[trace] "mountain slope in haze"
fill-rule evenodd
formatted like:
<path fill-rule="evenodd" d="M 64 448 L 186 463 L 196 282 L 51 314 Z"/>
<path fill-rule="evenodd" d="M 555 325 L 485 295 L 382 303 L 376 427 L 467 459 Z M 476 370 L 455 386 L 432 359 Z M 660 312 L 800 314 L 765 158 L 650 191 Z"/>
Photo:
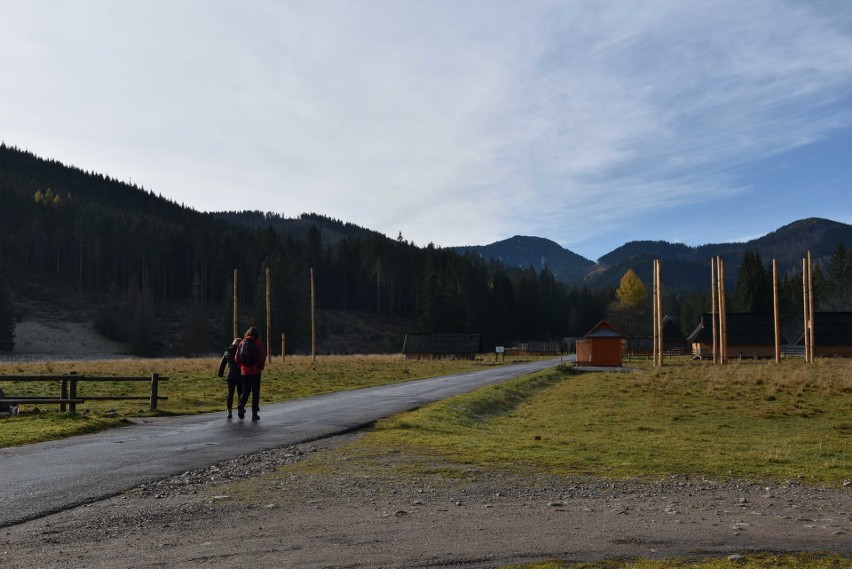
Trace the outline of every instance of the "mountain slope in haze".
<path fill-rule="evenodd" d="M 545 267 L 561 282 L 571 282 L 580 281 L 594 265 L 592 261 L 562 247 L 558 244 L 550 240 L 538 237 L 524 236 L 515 236 L 508 239 L 481 246 L 465 246 L 455 247 L 456 251 L 462 254 L 471 253 L 479 256 L 487 261 L 492 260 L 498 261 L 507 267 L 516 267 L 525 269 L 531 266 L 539 273 Z"/>
<path fill-rule="evenodd" d="M 662 260 L 666 285 L 673 290 L 683 291 L 707 288 L 710 277 L 710 259 L 715 256 L 722 256 L 726 265 L 726 281 L 730 286 L 735 282 L 744 252 L 756 250 L 765 264 L 769 264 L 773 258 L 777 260 L 779 275 L 801 273 L 801 260 L 811 251 L 816 264 L 824 263 L 835 251 L 839 244 L 852 248 L 852 225 L 819 218 L 808 218 L 788 224 L 762 237 L 745 242 L 709 244 L 695 247 L 661 241 L 636 241 L 630 242 L 604 255 L 587 275 L 585 281 L 590 286 L 617 286 L 621 277 L 631 267 L 644 282 L 652 282 L 651 269 L 653 258 Z"/>

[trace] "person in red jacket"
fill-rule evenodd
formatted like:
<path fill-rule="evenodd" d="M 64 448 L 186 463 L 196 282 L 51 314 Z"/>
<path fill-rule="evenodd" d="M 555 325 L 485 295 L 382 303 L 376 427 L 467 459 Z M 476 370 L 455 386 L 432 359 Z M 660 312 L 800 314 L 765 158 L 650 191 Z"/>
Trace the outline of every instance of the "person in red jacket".
<path fill-rule="evenodd" d="M 245 415 L 245 408 L 250 393 L 252 397 L 252 421 L 260 420 L 259 413 L 260 379 L 261 373 L 265 366 L 267 355 L 265 347 L 260 338 L 259 330 L 252 325 L 246 332 L 236 351 L 236 361 L 239 365 L 242 373 L 243 387 L 238 403 L 238 418 L 243 419 Z"/>

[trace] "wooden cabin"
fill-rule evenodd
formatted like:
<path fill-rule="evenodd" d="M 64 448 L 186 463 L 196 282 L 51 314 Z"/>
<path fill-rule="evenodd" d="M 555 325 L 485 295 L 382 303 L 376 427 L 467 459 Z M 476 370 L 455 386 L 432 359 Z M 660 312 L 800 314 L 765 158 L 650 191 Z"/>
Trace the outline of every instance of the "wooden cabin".
<path fill-rule="evenodd" d="M 726 313 L 727 349 L 728 358 L 775 358 L 775 337 L 774 318 L 772 313 Z M 691 344 L 693 358 L 700 359 L 712 359 L 713 333 L 712 315 L 708 313 L 703 313 L 700 322 L 686 340 Z M 782 335 L 781 344 L 787 343 Z"/>
<path fill-rule="evenodd" d="M 663 351 L 664 355 L 686 355 L 690 353 L 691 346 L 682 332 L 677 322 L 669 316 L 665 316 L 663 320 Z M 654 341 L 653 338 L 629 338 L 625 340 L 627 354 L 631 356 L 653 356 Z"/>
<path fill-rule="evenodd" d="M 852 357 L 852 312 L 814 312 L 814 355 L 818 357 Z M 804 346 L 804 331 L 794 343 L 798 346 Z"/>
<path fill-rule="evenodd" d="M 405 359 L 459 359 L 474 360 L 480 349 L 480 334 L 476 333 L 411 333 L 406 335 L 404 342 L 403 351 Z"/>
<path fill-rule="evenodd" d="M 586 334 L 583 339 L 577 341 L 576 350 L 576 365 L 581 366 L 614 366 L 618 367 L 622 366 L 623 350 L 623 335 L 611 325 L 605 321 L 601 321 Z"/>

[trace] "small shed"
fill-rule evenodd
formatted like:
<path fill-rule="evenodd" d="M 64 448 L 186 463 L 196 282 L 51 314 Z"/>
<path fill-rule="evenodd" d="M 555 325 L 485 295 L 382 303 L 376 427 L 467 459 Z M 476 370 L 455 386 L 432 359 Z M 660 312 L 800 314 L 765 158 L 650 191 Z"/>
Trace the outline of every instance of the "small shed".
<path fill-rule="evenodd" d="M 822 357 L 852 357 L 852 312 L 814 312 L 814 355 Z M 796 345 L 804 346 L 804 332 L 795 341 Z"/>
<path fill-rule="evenodd" d="M 480 334 L 476 333 L 408 333 L 404 339 L 403 353 L 406 359 L 462 359 L 473 360 L 480 351 Z"/>
<path fill-rule="evenodd" d="M 775 335 L 774 318 L 772 313 L 726 313 L 727 350 L 729 358 L 775 358 Z M 713 330 L 712 314 L 704 312 L 699 323 L 686 340 L 692 345 L 692 356 L 699 359 L 712 358 Z M 787 343 L 782 335 L 781 344 Z"/>
<path fill-rule="evenodd" d="M 577 341 L 576 352 L 576 363 L 580 366 L 613 366 L 618 367 L 622 366 L 623 348 L 623 335 L 609 323 L 605 321 L 600 321 L 582 339 Z"/>

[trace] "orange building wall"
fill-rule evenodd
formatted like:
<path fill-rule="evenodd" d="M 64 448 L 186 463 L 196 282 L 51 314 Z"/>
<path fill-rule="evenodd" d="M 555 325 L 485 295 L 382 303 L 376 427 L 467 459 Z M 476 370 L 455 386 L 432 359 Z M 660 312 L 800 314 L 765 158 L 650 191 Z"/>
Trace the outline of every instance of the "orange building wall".
<path fill-rule="evenodd" d="M 610 337 L 601 338 L 597 337 L 577 341 L 576 351 L 577 355 L 576 361 L 578 365 L 601 366 L 615 366 L 617 367 L 622 365 L 622 338 Z"/>

